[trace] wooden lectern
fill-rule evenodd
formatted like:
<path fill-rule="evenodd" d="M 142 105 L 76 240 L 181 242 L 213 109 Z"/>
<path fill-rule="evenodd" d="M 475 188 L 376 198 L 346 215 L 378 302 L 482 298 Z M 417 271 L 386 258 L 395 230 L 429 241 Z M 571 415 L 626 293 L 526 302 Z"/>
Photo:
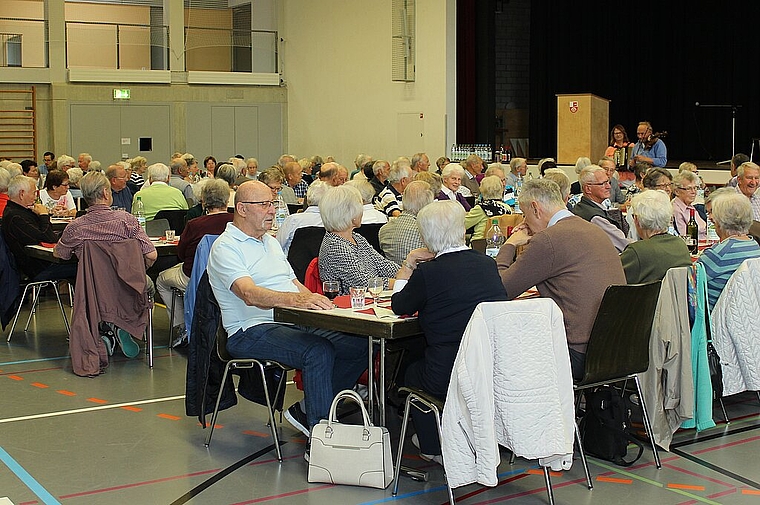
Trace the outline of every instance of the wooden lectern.
<path fill-rule="evenodd" d="M 593 163 L 597 163 L 604 154 L 609 142 L 609 100 L 592 94 L 557 94 L 557 163 L 574 165 L 578 157 L 584 156 L 590 158 Z"/>

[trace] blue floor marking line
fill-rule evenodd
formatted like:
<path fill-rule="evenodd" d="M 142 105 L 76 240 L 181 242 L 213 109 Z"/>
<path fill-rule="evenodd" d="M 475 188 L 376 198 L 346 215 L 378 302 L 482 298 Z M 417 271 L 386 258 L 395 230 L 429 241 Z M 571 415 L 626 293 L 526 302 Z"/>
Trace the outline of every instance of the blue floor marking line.
<path fill-rule="evenodd" d="M 60 505 L 60 502 L 54 497 L 44 488 L 19 464 L 0 446 L 0 459 L 27 487 L 46 505 Z"/>
<path fill-rule="evenodd" d="M 433 492 L 446 491 L 446 486 L 439 486 L 434 488 L 412 492 L 398 495 L 394 497 L 392 496 L 369 502 L 364 502 L 358 505 L 374 505 L 400 500 Z M 524 473 L 527 469 L 516 469 L 496 475 L 498 479 L 518 474 Z"/>

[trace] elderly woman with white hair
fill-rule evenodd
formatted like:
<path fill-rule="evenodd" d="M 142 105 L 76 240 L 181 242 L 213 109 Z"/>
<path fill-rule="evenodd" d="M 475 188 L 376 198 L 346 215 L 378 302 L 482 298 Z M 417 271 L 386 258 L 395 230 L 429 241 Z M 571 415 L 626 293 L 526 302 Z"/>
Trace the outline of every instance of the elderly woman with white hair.
<path fill-rule="evenodd" d="M 659 191 L 646 191 L 632 198 L 631 209 L 634 224 L 641 240 L 629 244 L 623 251 L 620 256 L 627 283 L 632 284 L 645 283 L 663 279 L 668 269 L 678 267 L 691 265 L 690 253 L 684 241 L 680 238 L 666 232 L 672 219 L 672 208 L 666 194 Z"/>
<path fill-rule="evenodd" d="M 451 200 L 459 202 L 467 213 L 471 209 L 470 205 L 459 191 L 462 181 L 462 179 L 465 175 L 464 170 L 460 164 L 451 163 L 445 166 L 442 173 L 443 184 L 440 191 L 436 197 L 437 200 Z"/>
<path fill-rule="evenodd" d="M 694 205 L 698 191 L 700 187 L 700 181 L 699 176 L 690 171 L 681 171 L 674 176 L 673 181 L 673 186 L 675 193 L 675 197 L 672 201 L 673 213 L 674 217 L 673 222 L 675 228 L 679 234 L 683 236 L 687 234 L 687 225 L 690 219 L 691 213 L 693 213 L 698 227 L 699 235 L 699 240 L 705 241 L 707 237 L 707 226 L 705 221 L 700 215 Z"/>
<path fill-rule="evenodd" d="M 462 206 L 452 201 L 435 201 L 420 210 L 416 218 L 422 237 L 432 258 L 428 261 L 405 261 L 397 274 L 392 299 L 392 309 L 397 314 L 417 314 L 426 340 L 423 359 L 413 363 L 407 369 L 404 382 L 406 386 L 419 388 L 439 399 L 445 399 L 453 365 L 465 328 L 476 306 L 482 302 L 507 300 L 507 295 L 498 273 L 495 262 L 486 256 L 470 249 L 465 244 L 465 212 Z M 441 462 L 441 453 L 435 421 L 432 417 L 412 409 L 412 414 L 422 459 Z M 420 255 L 419 249 L 411 252 L 410 256 Z"/>
<path fill-rule="evenodd" d="M 388 218 L 386 214 L 376 209 L 373 203 L 375 192 L 374 188 L 370 182 L 364 178 L 354 178 L 345 184 L 351 186 L 358 190 L 362 198 L 363 204 L 363 209 L 362 224 L 384 224 L 388 222 Z"/>
<path fill-rule="evenodd" d="M 326 181 L 315 180 L 309 187 L 306 194 L 306 199 L 308 203 L 308 207 L 302 212 L 291 214 L 287 217 L 280 228 L 278 229 L 276 238 L 282 247 L 285 254 L 287 257 L 294 236 L 297 229 L 305 227 L 324 227 L 319 209 L 319 205 L 324 195 L 331 187 Z"/>
<path fill-rule="evenodd" d="M 499 177 L 492 175 L 484 178 L 481 182 L 480 188 L 482 200 L 470 209 L 465 218 L 465 229 L 474 228 L 472 240 L 484 238 L 485 232 L 491 225 L 491 218 L 513 213 L 511 208 L 502 201 L 504 189 L 504 187 Z"/>
<path fill-rule="evenodd" d="M 369 279 L 375 277 L 385 278 L 385 286 L 389 284 L 388 280 L 399 270 L 399 265 L 387 259 L 375 250 L 363 236 L 352 231 L 362 225 L 363 203 L 361 195 L 355 187 L 342 185 L 329 189 L 319 203 L 319 209 L 323 224 L 327 232 L 320 247 L 319 260 L 319 268 L 320 278 L 324 281 L 339 281 L 339 295 L 349 294 L 349 287 L 362 286 L 366 287 Z"/>
<path fill-rule="evenodd" d="M 709 310 L 713 309 L 728 280 L 745 259 L 760 257 L 760 245 L 747 233 L 753 220 L 752 208 L 748 199 L 742 194 L 729 187 L 720 189 L 710 194 L 706 202 L 709 217 L 714 224 L 720 242 L 703 251 L 698 261 L 704 266 L 707 279 L 708 300 Z"/>

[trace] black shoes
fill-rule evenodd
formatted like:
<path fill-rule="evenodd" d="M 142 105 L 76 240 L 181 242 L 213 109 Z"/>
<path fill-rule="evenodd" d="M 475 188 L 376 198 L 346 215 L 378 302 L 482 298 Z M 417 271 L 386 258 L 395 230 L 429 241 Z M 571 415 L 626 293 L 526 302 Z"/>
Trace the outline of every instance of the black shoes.
<path fill-rule="evenodd" d="M 299 403 L 297 401 L 287 409 L 284 413 L 285 418 L 292 426 L 309 438 L 310 434 L 308 427 L 308 423 L 306 415 L 301 408 Z"/>

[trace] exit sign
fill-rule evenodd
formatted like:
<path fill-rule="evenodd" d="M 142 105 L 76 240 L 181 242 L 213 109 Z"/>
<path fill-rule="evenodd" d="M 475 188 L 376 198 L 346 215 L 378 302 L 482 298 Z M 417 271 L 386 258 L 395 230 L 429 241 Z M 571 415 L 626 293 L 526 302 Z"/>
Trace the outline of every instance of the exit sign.
<path fill-rule="evenodd" d="M 113 89 L 113 99 L 116 100 L 129 100 L 130 98 L 131 93 L 130 89 L 126 88 L 122 89 Z"/>

